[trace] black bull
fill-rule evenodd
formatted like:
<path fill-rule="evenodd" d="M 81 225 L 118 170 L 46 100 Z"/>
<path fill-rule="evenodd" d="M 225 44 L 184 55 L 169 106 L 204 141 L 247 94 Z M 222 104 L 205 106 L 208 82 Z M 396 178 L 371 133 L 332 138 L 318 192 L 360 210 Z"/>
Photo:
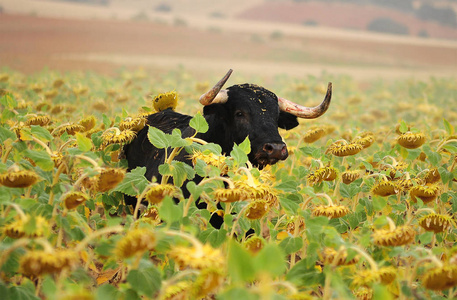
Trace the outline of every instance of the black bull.
<path fill-rule="evenodd" d="M 319 117 L 328 109 L 331 100 L 332 86 L 330 82 L 324 101 L 320 105 L 312 108 L 304 107 L 277 96 L 265 88 L 251 84 L 235 85 L 223 90 L 222 88 L 233 70 L 231 70 L 209 91 L 200 97 L 200 102 L 204 105 L 203 114 L 209 126 L 209 130 L 205 133 L 199 133 L 196 137 L 211 143 L 220 145 L 223 153 L 230 153 L 235 143 L 240 144 L 248 135 L 251 143 L 250 162 L 255 166 L 262 167 L 269 164 L 273 164 L 288 157 L 287 147 L 278 132 L 278 127 L 288 130 L 294 128 L 298 125 L 297 117 L 310 119 Z M 165 150 L 155 148 L 147 139 L 148 129 L 147 126 L 141 130 L 133 141 L 124 147 L 124 152 L 128 161 L 128 167 L 129 171 L 137 167 L 146 167 L 146 179 L 151 180 L 154 176 L 160 183 L 161 177 L 157 168 L 164 163 Z M 180 128 L 183 138 L 192 136 L 196 132 L 189 126 L 190 116 L 181 114 L 168 109 L 157 113 L 149 115 L 147 124 L 170 134 L 174 128 Z M 175 159 L 191 163 L 187 153 L 182 153 Z M 125 196 L 126 204 L 136 205 L 136 198 Z"/>

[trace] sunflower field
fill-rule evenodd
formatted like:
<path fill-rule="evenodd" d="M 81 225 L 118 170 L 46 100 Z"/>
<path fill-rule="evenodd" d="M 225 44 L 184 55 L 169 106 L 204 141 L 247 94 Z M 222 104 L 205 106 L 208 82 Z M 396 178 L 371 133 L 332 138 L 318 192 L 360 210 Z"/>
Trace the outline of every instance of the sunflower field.
<path fill-rule="evenodd" d="M 4 69 L 0 74 L 0 293 L 2 299 L 444 299 L 457 298 L 457 156 L 457 136 L 454 128 L 457 121 L 457 83 L 454 78 L 431 78 L 425 81 L 409 79 L 393 81 L 374 80 L 363 84 L 349 77 L 323 73 L 320 77 L 306 76 L 299 79 L 282 76 L 272 78 L 232 76 L 230 84 L 247 82 L 262 85 L 276 94 L 308 106 L 315 106 L 324 98 L 327 82 L 332 81 L 335 92 L 327 114 L 315 120 L 302 120 L 296 129 L 280 132 L 288 146 L 289 159 L 260 170 L 250 164 L 246 155 L 250 152 L 249 138 L 234 147 L 231 153 L 221 153 L 220 146 L 193 138 L 182 139 L 178 129 L 169 135 L 149 126 L 148 138 L 156 147 L 166 149 L 166 161 L 159 169 L 164 178 L 159 182 L 145 180 L 145 167 L 129 171 L 121 150 L 146 124 L 146 116 L 165 107 L 176 107 L 176 111 L 194 116 L 190 124 L 197 132 L 205 132 L 208 126 L 202 115 L 198 97 L 218 80 L 199 81 L 188 70 L 178 68 L 165 74 L 155 75 L 142 70 L 120 71 L 114 76 L 75 72 L 62 74 L 47 69 L 31 76 Z M 192 166 L 175 160 L 175 154 L 185 150 L 192 159 Z M 208 221 L 214 213 L 224 218 L 221 229 L 214 229 Z M 133 208 L 123 203 L 124 194 L 136 197 L 139 203 Z M 207 203 L 208 209 L 197 209 L 196 199 Z M 186 199 L 180 189 L 185 185 L 190 194 Z M 199 183 L 191 180 L 197 175 L 203 178 Z"/>

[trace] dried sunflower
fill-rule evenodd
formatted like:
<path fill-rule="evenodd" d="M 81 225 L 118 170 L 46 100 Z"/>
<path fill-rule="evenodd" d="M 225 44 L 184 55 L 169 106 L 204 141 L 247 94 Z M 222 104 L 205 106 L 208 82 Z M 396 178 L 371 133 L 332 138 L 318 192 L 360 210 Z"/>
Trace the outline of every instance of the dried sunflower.
<path fill-rule="evenodd" d="M 65 106 L 61 104 L 57 104 L 53 106 L 52 105 L 50 112 L 52 114 L 58 114 L 64 111 L 65 107 Z"/>
<path fill-rule="evenodd" d="M 147 122 L 147 118 L 140 116 L 141 117 L 127 118 L 123 121 L 119 123 L 119 128 L 121 131 L 128 130 L 126 129 L 131 130 L 135 132 L 137 132 L 144 128 Z"/>
<path fill-rule="evenodd" d="M 258 236 L 252 236 L 246 240 L 243 244 L 243 246 L 247 249 L 253 254 L 255 254 L 261 250 L 265 245 L 265 240 L 262 238 Z"/>
<path fill-rule="evenodd" d="M 156 235 L 153 231 L 143 228 L 135 229 L 128 231 L 126 235 L 117 243 L 115 251 L 116 256 L 121 259 L 125 259 L 133 256 L 138 255 L 151 250 L 155 247 L 157 239 L 156 240 Z"/>
<path fill-rule="evenodd" d="M 211 268 L 223 268 L 225 259 L 219 249 L 212 248 L 210 245 L 206 244 L 201 247 L 196 247 L 174 246 L 168 254 L 175 262 L 180 268 L 188 268 L 197 269 L 201 270 Z"/>
<path fill-rule="evenodd" d="M 78 122 L 79 124 L 80 125 L 84 127 L 84 131 L 86 132 L 94 128 L 96 124 L 96 120 L 95 116 L 91 115 L 91 116 L 86 117 L 82 119 Z"/>
<path fill-rule="evenodd" d="M 209 295 L 214 293 L 222 284 L 224 282 L 225 276 L 221 269 L 213 267 L 206 269 L 202 270 L 196 279 L 193 284 L 193 293 L 197 298 L 206 297 Z"/>
<path fill-rule="evenodd" d="M 64 205 L 64 207 L 70 210 L 75 208 L 82 204 L 90 198 L 85 194 L 81 192 L 76 191 L 72 191 L 67 193 L 62 196 L 62 201 Z"/>
<path fill-rule="evenodd" d="M 152 225 L 156 225 L 160 223 L 161 221 L 159 215 L 159 213 L 157 207 L 153 206 L 151 207 L 149 207 L 144 213 L 141 220 L 145 221 Z"/>
<path fill-rule="evenodd" d="M 320 254 L 321 259 L 325 265 L 330 264 L 338 266 L 345 265 L 349 265 L 354 264 L 359 260 L 357 256 L 348 261 L 347 262 L 347 257 L 348 255 L 346 250 L 344 247 L 341 249 L 337 251 L 335 249 L 328 247 L 326 247 Z"/>
<path fill-rule="evenodd" d="M 323 137 L 326 133 L 324 129 L 322 128 L 317 127 L 315 128 L 309 129 L 303 136 L 303 140 L 307 143 L 312 143 L 318 140 Z"/>
<path fill-rule="evenodd" d="M 457 266 L 453 265 L 445 265 L 441 267 L 436 267 L 426 271 L 426 272 L 422 279 L 423 284 L 425 288 L 433 290 L 446 290 L 457 285 Z"/>
<path fill-rule="evenodd" d="M 417 198 L 421 199 L 424 203 L 428 203 L 434 201 L 438 196 L 440 190 L 438 186 L 436 185 L 419 185 L 412 187 L 409 192 L 411 197 L 412 202 L 417 202 Z"/>
<path fill-rule="evenodd" d="M 18 218 L 14 221 L 6 225 L 3 230 L 6 235 L 11 238 L 15 238 L 16 239 L 24 237 L 32 238 L 43 237 L 48 233 L 49 229 L 49 225 L 47 221 L 44 217 L 38 215 L 38 216 L 31 217 L 30 215 L 25 215 L 24 217 Z M 33 230 L 31 231 L 26 230 L 30 223 L 34 223 L 32 225 Z"/>
<path fill-rule="evenodd" d="M 431 184 L 436 183 L 441 180 L 441 177 L 439 172 L 437 168 L 432 168 L 434 169 L 430 169 L 426 174 L 424 179 L 427 184 Z"/>
<path fill-rule="evenodd" d="M 162 202 L 166 195 L 167 196 L 173 196 L 177 191 L 176 187 L 174 185 L 168 184 L 161 184 L 153 186 L 145 193 L 145 198 L 149 203 L 153 204 L 157 204 L 161 202 Z"/>
<path fill-rule="evenodd" d="M 136 137 L 136 133 L 135 132 L 131 130 L 127 130 L 121 131 L 117 128 L 111 128 L 107 130 L 101 135 L 101 137 L 103 141 L 103 145 L 106 146 L 110 144 L 112 144 L 119 143 L 117 144 L 129 143 Z"/>
<path fill-rule="evenodd" d="M 229 189 L 221 188 L 215 190 L 214 193 L 214 197 L 216 201 L 223 202 L 230 202 L 243 201 L 248 199 L 249 195 L 244 189 L 238 188 L 234 187 L 236 188 Z"/>
<path fill-rule="evenodd" d="M 82 132 L 86 129 L 81 125 L 77 124 L 72 124 L 68 123 L 59 126 L 53 130 L 51 134 L 54 136 L 60 136 L 66 132 L 69 135 L 74 135 L 78 132 Z"/>
<path fill-rule="evenodd" d="M 64 80 L 62 79 L 56 79 L 53 83 L 52 85 L 53 87 L 58 89 L 59 88 L 64 84 Z"/>
<path fill-rule="evenodd" d="M 297 233 L 299 234 L 304 231 L 306 227 L 305 224 L 304 219 L 301 217 L 295 217 L 293 216 L 287 223 L 286 228 L 287 232 L 292 235 L 296 234 L 295 233 L 295 229 L 297 225 L 297 218 L 298 218 L 298 231 Z"/>
<path fill-rule="evenodd" d="M 339 205 L 322 205 L 315 207 L 313 210 L 313 216 L 323 216 L 327 217 L 331 219 L 338 218 L 342 217 L 346 215 L 350 212 L 349 208 Z"/>
<path fill-rule="evenodd" d="M 432 231 L 436 233 L 444 232 L 449 230 L 453 227 L 455 227 L 455 223 L 450 216 L 446 215 L 442 215 L 433 213 L 422 217 L 418 220 L 419 225 L 427 231 Z"/>
<path fill-rule="evenodd" d="M 0 184 L 8 187 L 15 188 L 25 188 L 30 186 L 34 184 L 40 180 L 40 177 L 35 172 L 27 170 L 19 170 L 17 171 L 10 171 L 6 172 L 8 173 L 0 174 Z"/>
<path fill-rule="evenodd" d="M 375 141 L 374 134 L 371 132 L 365 132 L 363 133 L 362 133 L 354 139 L 353 143 L 360 144 L 363 148 L 367 148 L 371 146 Z"/>
<path fill-rule="evenodd" d="M 390 181 L 382 180 L 373 186 L 372 191 L 373 194 L 384 197 L 396 194 L 400 191 L 400 187 L 395 183 Z"/>
<path fill-rule="evenodd" d="M 156 111 L 159 112 L 164 110 L 170 108 L 173 110 L 175 109 L 179 100 L 179 96 L 178 95 L 175 91 L 170 91 L 172 92 L 163 93 L 158 95 L 154 97 L 153 102 L 153 106 Z"/>
<path fill-rule="evenodd" d="M 268 202 L 266 200 L 258 199 L 249 203 L 246 209 L 246 211 L 245 215 L 248 219 L 252 220 L 259 219 L 266 215 L 266 214 L 269 210 L 270 206 Z"/>
<path fill-rule="evenodd" d="M 355 143 L 346 143 L 339 141 L 336 142 L 332 144 L 331 144 L 327 151 L 328 152 L 332 153 L 333 155 L 341 157 L 354 155 L 358 153 L 364 148 L 361 144 Z"/>
<path fill-rule="evenodd" d="M 373 290 L 370 288 L 364 287 L 364 286 L 360 288 L 353 292 L 357 299 L 362 300 L 371 300 L 373 297 Z"/>
<path fill-rule="evenodd" d="M 105 112 L 109 111 L 110 107 L 106 104 L 105 100 L 102 99 L 98 99 L 100 100 L 96 100 L 92 105 L 92 108 L 100 112 Z"/>
<path fill-rule="evenodd" d="M 78 263 L 79 259 L 77 253 L 71 250 L 60 250 L 52 252 L 48 252 L 39 250 L 29 251 L 26 254 L 20 258 L 20 272 L 29 277 L 37 277 L 46 274 L 55 274 L 72 268 Z"/>
<path fill-rule="evenodd" d="M 124 178 L 126 170 L 125 169 L 115 168 L 103 168 L 101 172 L 98 177 L 97 184 L 97 191 L 101 192 L 105 192 L 117 186 Z"/>
<path fill-rule="evenodd" d="M 160 300 L 181 300 L 190 299 L 191 295 L 192 281 L 181 281 L 172 285 L 167 285 L 161 296 Z"/>
<path fill-rule="evenodd" d="M 49 116 L 45 115 L 32 115 L 28 117 L 27 121 L 25 121 L 24 125 L 27 126 L 36 125 L 41 126 L 45 126 L 49 124 L 51 120 Z"/>
<path fill-rule="evenodd" d="M 398 144 L 405 148 L 410 149 L 415 149 L 421 146 L 425 143 L 426 139 L 424 134 L 420 133 L 417 133 L 407 132 L 402 134 L 397 138 L 397 140 Z"/>
<path fill-rule="evenodd" d="M 197 158 L 203 161 L 208 165 L 214 166 L 215 167 L 219 169 L 221 173 L 221 175 L 226 175 L 228 171 L 228 167 L 226 163 L 227 157 L 223 155 L 216 155 L 212 153 L 204 153 L 200 151 L 194 151 L 191 157 L 194 166 L 195 166 L 197 162 Z"/>
<path fill-rule="evenodd" d="M 331 181 L 335 180 L 337 176 L 337 172 L 335 168 L 333 167 L 322 167 L 307 176 L 307 178 L 308 182 L 312 185 L 317 184 L 323 181 Z"/>
<path fill-rule="evenodd" d="M 342 179 L 343 183 L 348 184 L 349 184 L 358 179 L 361 175 L 359 171 L 355 170 L 348 170 L 350 171 L 346 171 L 341 174 Z"/>
<path fill-rule="evenodd" d="M 373 234 L 374 244 L 381 246 L 399 246 L 408 244 L 413 242 L 416 234 L 415 230 L 409 225 L 403 225 L 405 226 L 400 226 L 393 229 L 385 229 L 375 230 Z"/>

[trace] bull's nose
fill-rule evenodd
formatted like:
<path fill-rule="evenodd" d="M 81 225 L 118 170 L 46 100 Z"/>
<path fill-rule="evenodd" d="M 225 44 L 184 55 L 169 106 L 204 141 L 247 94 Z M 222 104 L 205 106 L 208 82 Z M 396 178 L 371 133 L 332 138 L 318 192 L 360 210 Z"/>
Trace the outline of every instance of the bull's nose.
<path fill-rule="evenodd" d="M 263 147 L 263 151 L 267 154 L 269 159 L 285 160 L 288 156 L 287 146 L 283 143 L 265 143 Z"/>

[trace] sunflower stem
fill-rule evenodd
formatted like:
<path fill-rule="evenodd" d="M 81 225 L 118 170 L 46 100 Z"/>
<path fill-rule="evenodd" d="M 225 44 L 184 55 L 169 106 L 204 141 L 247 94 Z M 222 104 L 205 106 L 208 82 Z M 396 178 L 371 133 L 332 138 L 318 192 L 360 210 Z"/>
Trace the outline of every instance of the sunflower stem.
<path fill-rule="evenodd" d="M 288 290 L 289 290 L 291 294 L 297 294 L 298 292 L 297 288 L 291 283 L 287 281 L 275 281 L 271 283 L 271 286 L 280 286 L 284 287 Z"/>
<path fill-rule="evenodd" d="M 53 181 L 51 187 L 48 203 L 49 205 L 53 205 L 55 195 L 53 190 L 54 186 L 58 183 L 59 179 L 59 178 L 65 167 L 66 167 L 64 163 L 62 163 L 57 170 L 53 177 Z"/>
<path fill-rule="evenodd" d="M 245 167 L 239 167 L 239 170 L 243 171 L 247 176 L 248 178 L 247 182 L 249 186 L 254 187 L 256 187 L 256 185 L 254 181 L 254 179 L 250 171 L 250 170 Z"/>
<path fill-rule="evenodd" d="M 372 271 L 378 271 L 378 267 L 376 263 L 372 257 L 367 253 L 363 250 L 356 246 L 352 246 L 351 249 L 355 250 L 357 252 L 365 258 L 369 264 Z"/>
<path fill-rule="evenodd" d="M 74 249 L 77 253 L 83 250 L 91 240 L 100 236 L 108 233 L 121 232 L 124 230 L 124 226 L 118 225 L 116 226 L 110 227 L 106 227 L 102 229 L 93 232 L 84 238 Z"/>
<path fill-rule="evenodd" d="M 198 257 L 203 256 L 204 252 L 203 251 L 203 244 L 197 239 L 193 236 L 184 232 L 180 231 L 181 232 L 176 231 L 166 230 L 165 233 L 166 235 L 173 236 L 178 236 L 183 238 L 190 242 L 195 248 L 196 250 L 196 257 Z"/>
<path fill-rule="evenodd" d="M 83 160 L 87 160 L 86 161 L 91 163 L 97 171 L 100 171 L 102 169 L 98 164 L 96 161 L 91 158 L 84 155 L 77 154 L 79 155 L 75 155 L 75 157 Z"/>
<path fill-rule="evenodd" d="M 436 148 L 436 152 L 438 152 L 447 144 L 453 142 L 457 142 L 457 139 L 450 139 L 445 141 L 444 141 L 438 145 L 437 150 Z"/>
<path fill-rule="evenodd" d="M 387 219 L 390 231 L 394 231 L 396 228 L 396 226 L 394 222 L 390 217 L 386 217 L 386 219 Z"/>
<path fill-rule="evenodd" d="M 53 156 L 55 156 L 49 147 L 43 142 L 37 138 L 32 136 L 32 140 L 44 148 L 48 154 L 52 157 Z"/>
<path fill-rule="evenodd" d="M 17 142 L 20 140 L 18 139 L 12 143 L 11 144 L 6 150 L 6 151 L 3 152 L 2 163 L 6 163 L 9 155 L 13 149 L 13 143 Z"/>
<path fill-rule="evenodd" d="M 324 193 L 317 193 L 316 195 L 317 197 L 321 197 L 325 198 L 328 202 L 329 207 L 330 206 L 334 206 L 334 204 L 332 200 L 329 195 L 328 195 Z"/>

